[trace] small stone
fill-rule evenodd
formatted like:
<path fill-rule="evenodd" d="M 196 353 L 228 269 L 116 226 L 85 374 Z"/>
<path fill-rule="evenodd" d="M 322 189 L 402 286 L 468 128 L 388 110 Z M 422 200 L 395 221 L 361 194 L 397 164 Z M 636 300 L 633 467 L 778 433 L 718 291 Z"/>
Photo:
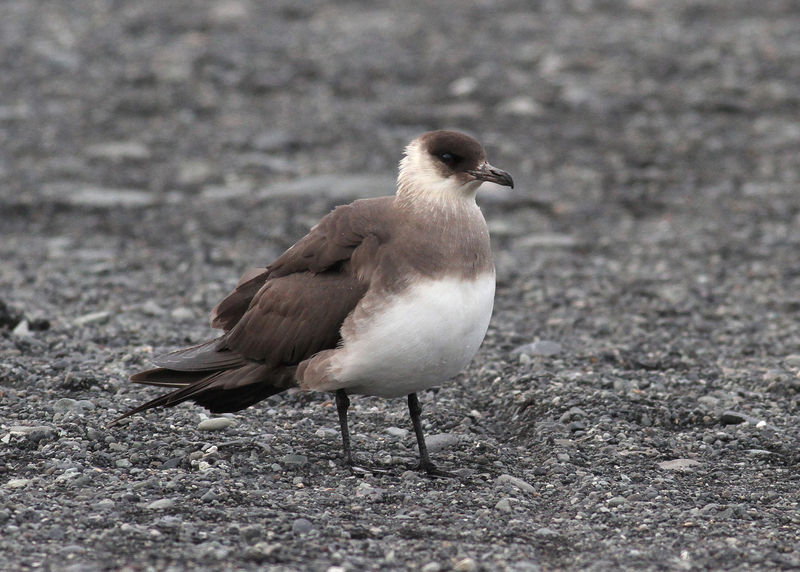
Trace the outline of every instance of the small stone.
<path fill-rule="evenodd" d="M 561 352 L 562 348 L 560 344 L 553 341 L 541 340 L 532 343 L 517 347 L 510 353 L 513 355 L 520 355 L 525 354 L 531 356 L 541 356 L 546 357 L 555 355 Z"/>
<path fill-rule="evenodd" d="M 500 114 L 521 117 L 532 117 L 542 114 L 542 107 L 533 98 L 526 96 L 519 96 L 507 100 L 500 104 L 498 110 Z"/>
<path fill-rule="evenodd" d="M 464 76 L 452 82 L 448 87 L 450 94 L 456 97 L 461 97 L 471 95 L 478 87 L 478 81 L 475 77 L 469 76 Z"/>
<path fill-rule="evenodd" d="M 535 493 L 535 487 L 523 480 L 508 474 L 503 474 L 496 478 L 496 484 L 509 484 L 526 493 Z"/>
<path fill-rule="evenodd" d="M 176 179 L 179 186 L 184 187 L 198 187 L 210 180 L 214 173 L 212 167 L 208 162 L 200 160 L 189 160 L 179 165 Z"/>
<path fill-rule="evenodd" d="M 783 363 L 788 367 L 793 368 L 800 368 L 800 354 L 790 354 L 783 359 Z"/>
<path fill-rule="evenodd" d="M 78 401 L 70 398 L 61 398 L 56 401 L 53 405 L 53 409 L 55 413 L 82 412 L 82 407 L 78 406 Z"/>
<path fill-rule="evenodd" d="M 385 432 L 391 436 L 399 438 L 404 438 L 409 434 L 407 429 L 391 426 L 386 428 Z"/>
<path fill-rule="evenodd" d="M 167 498 L 163 498 L 151 502 L 144 507 L 149 510 L 165 510 L 171 508 L 174 504 L 174 500 Z"/>
<path fill-rule="evenodd" d="M 720 418 L 720 422 L 725 425 L 732 425 L 744 423 L 747 421 L 747 417 L 743 415 L 734 411 L 726 411 L 721 414 Z"/>
<path fill-rule="evenodd" d="M 495 509 L 503 512 L 508 513 L 512 512 L 512 509 L 509 498 L 502 498 L 495 504 Z"/>
<path fill-rule="evenodd" d="M 281 457 L 281 462 L 286 465 L 295 466 L 302 466 L 306 464 L 308 460 L 306 456 L 297 454 L 289 454 Z"/>
<path fill-rule="evenodd" d="M 685 471 L 690 471 L 701 464 L 700 462 L 692 459 L 673 459 L 675 460 L 665 461 L 658 463 L 658 467 L 664 470 Z"/>
<path fill-rule="evenodd" d="M 102 511 L 110 510 L 114 508 L 115 504 L 113 500 L 109 499 L 102 499 L 93 506 Z"/>
<path fill-rule="evenodd" d="M 698 397 L 697 401 L 709 409 L 715 409 L 719 403 L 719 399 L 713 396 L 709 395 Z"/>
<path fill-rule="evenodd" d="M 125 468 L 129 468 L 133 465 L 129 459 L 119 459 L 115 461 L 115 467 L 125 469 Z"/>
<path fill-rule="evenodd" d="M 156 317 L 161 316 L 165 314 L 165 310 L 158 304 L 153 300 L 148 300 L 140 308 L 143 313 L 149 316 Z"/>
<path fill-rule="evenodd" d="M 200 500 L 205 503 L 210 503 L 219 500 L 220 496 L 214 489 L 210 489 L 201 496 Z"/>
<path fill-rule="evenodd" d="M 443 433 L 439 434 L 434 434 L 425 438 L 428 450 L 430 453 L 437 452 L 449 447 L 456 445 L 459 441 L 459 436 L 453 433 Z"/>
<path fill-rule="evenodd" d="M 3 486 L 3 488 L 10 489 L 15 489 L 24 488 L 28 486 L 31 481 L 30 479 L 26 479 L 22 478 L 23 479 L 12 479 L 6 482 Z"/>
<path fill-rule="evenodd" d="M 436 562 L 430 562 L 420 567 L 420 572 L 440 572 L 441 570 L 441 566 Z"/>
<path fill-rule="evenodd" d="M 303 518 L 299 518 L 293 521 L 292 528 L 293 534 L 305 534 L 313 530 L 313 526 L 312 522 L 307 519 Z"/>
<path fill-rule="evenodd" d="M 19 338 L 31 337 L 31 331 L 27 320 L 23 319 L 16 325 L 12 331 L 12 336 Z"/>
<path fill-rule="evenodd" d="M 613 507 L 618 507 L 623 505 L 626 503 L 626 499 L 624 497 L 620 496 L 615 496 L 607 501 L 608 506 Z"/>
<path fill-rule="evenodd" d="M 206 419 L 198 423 L 197 429 L 201 431 L 221 431 L 235 424 L 235 420 L 225 417 L 217 417 L 215 418 Z"/>
<path fill-rule="evenodd" d="M 478 568 L 477 564 L 474 559 L 470 558 L 464 558 L 455 564 L 453 569 L 458 572 L 475 572 Z"/>
<path fill-rule="evenodd" d="M 558 532 L 551 528 L 547 527 L 541 527 L 534 532 L 534 535 L 540 538 L 546 538 L 550 539 L 560 536 Z"/>
<path fill-rule="evenodd" d="M 283 545 L 280 543 L 269 543 L 262 541 L 258 542 L 247 550 L 244 555 L 245 559 L 260 562 L 269 558 L 273 558 L 283 549 Z"/>
<path fill-rule="evenodd" d="M 76 326 L 84 326 L 92 324 L 95 324 L 107 321 L 110 317 L 110 313 L 106 311 L 99 311 L 101 312 L 96 312 L 85 314 L 81 316 L 74 319 L 72 323 Z"/>
<path fill-rule="evenodd" d="M 174 309 L 171 313 L 171 317 L 179 321 L 188 321 L 194 319 L 194 312 L 191 308 L 181 306 Z"/>

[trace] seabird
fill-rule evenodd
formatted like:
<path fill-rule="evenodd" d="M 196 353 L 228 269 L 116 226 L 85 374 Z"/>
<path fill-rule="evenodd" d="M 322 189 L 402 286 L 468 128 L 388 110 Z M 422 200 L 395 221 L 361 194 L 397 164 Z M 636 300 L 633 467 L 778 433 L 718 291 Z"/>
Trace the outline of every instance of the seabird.
<path fill-rule="evenodd" d="M 155 358 L 156 368 L 131 375 L 133 382 L 176 389 L 129 411 L 111 423 L 156 406 L 173 406 L 191 399 L 214 413 L 238 411 L 291 387 L 334 393 L 341 429 L 345 461 L 353 467 L 347 416 L 351 393 L 389 398 L 405 396 L 419 449 L 421 469 L 432 475 L 444 474 L 430 461 L 420 420 L 421 409 L 416 393 L 455 377 L 471 360 L 484 339 L 493 309 L 495 274 L 487 225 L 474 197 L 484 180 L 514 188 L 511 175 L 488 164 L 483 146 L 470 136 L 454 131 L 429 131 L 408 144 L 399 167 L 396 195 L 360 200 L 336 208 L 269 266 L 248 270 L 234 290 L 213 309 L 210 325 L 225 332 L 215 339 Z"/>

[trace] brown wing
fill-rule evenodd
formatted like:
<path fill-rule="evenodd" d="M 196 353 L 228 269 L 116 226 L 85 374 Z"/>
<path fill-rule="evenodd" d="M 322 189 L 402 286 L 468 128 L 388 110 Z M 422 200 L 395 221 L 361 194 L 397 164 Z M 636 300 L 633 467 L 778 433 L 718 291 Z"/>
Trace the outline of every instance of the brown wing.
<path fill-rule="evenodd" d="M 211 326 L 227 331 L 233 329 L 250 307 L 254 298 L 268 280 L 283 277 L 294 273 L 309 272 L 317 274 L 336 269 L 334 267 L 349 259 L 357 247 L 369 236 L 380 242 L 385 241 L 387 229 L 381 222 L 392 203 L 393 197 L 359 200 L 351 204 L 338 207 L 326 216 L 304 237 L 266 268 L 248 270 L 242 277 L 235 290 L 215 307 L 211 315 Z"/>

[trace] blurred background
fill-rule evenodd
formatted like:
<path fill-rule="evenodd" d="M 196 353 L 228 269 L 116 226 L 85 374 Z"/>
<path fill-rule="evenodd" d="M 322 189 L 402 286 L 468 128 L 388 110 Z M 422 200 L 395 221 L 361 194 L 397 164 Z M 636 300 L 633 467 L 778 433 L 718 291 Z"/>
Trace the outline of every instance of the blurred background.
<path fill-rule="evenodd" d="M 4 0 L 0 5 L 0 399 L 5 425 L 55 425 L 41 442 L 18 436 L 0 459 L 0 470 L 37 481 L 48 466 L 59 476 L 80 444 L 88 476 L 118 496 L 123 517 L 152 526 L 128 497 L 134 480 L 144 503 L 163 495 L 160 481 L 148 488 L 146 472 L 170 462 L 189 468 L 199 407 L 159 411 L 110 438 L 119 448 L 109 453 L 103 424 L 146 395 L 124 381 L 158 352 L 209 338 L 206 315 L 249 266 L 268 264 L 336 204 L 392 192 L 403 145 L 424 131 L 446 127 L 466 131 L 485 143 L 490 161 L 514 175 L 516 189 L 485 188 L 478 196 L 490 227 L 498 272 L 497 306 L 485 345 L 468 371 L 429 399 L 431 429 L 458 435 L 461 445 L 439 455 L 528 479 L 536 493 L 513 505 L 518 526 L 462 507 L 494 506 L 498 499 L 468 498 L 449 523 L 477 523 L 469 541 L 499 559 L 520 558 L 534 542 L 550 566 L 640 567 L 667 560 L 685 570 L 684 547 L 698 568 L 798 567 L 796 487 L 800 416 L 800 7 L 796 1 L 498 0 L 415 3 L 372 1 Z M 275 456 L 292 452 L 290 426 L 310 427 L 297 450 L 330 449 L 315 433 L 334 422 L 316 396 L 288 396 L 292 407 L 248 409 L 237 430 L 249 440 L 266 426 L 276 433 Z M 366 453 L 384 455 L 386 419 L 405 424 L 398 405 L 366 399 L 355 402 L 354 426 Z M 62 526 L 62 537 L 80 543 L 103 533 L 105 557 L 117 558 L 118 529 L 97 530 Z M 256 484 L 268 468 L 245 448 L 221 455 Z M 4 550 L 20 550 L 19 535 L 38 530 L 39 517 L 18 513 Z M 95 502 L 56 497 L 47 515 L 68 520 Z M 689 477 L 660 472 L 656 461 L 698 459 Z M 342 487 L 316 459 L 307 469 L 324 487 Z M 444 502 L 437 498 L 420 518 L 435 532 Z M 491 552 L 510 535 L 520 539 L 514 557 Z M 275 495 L 295 494 L 291 479 L 275 472 Z M 318 544 L 296 541 L 291 550 L 308 557 Z M 157 451 L 145 444 L 160 431 L 165 444 Z M 552 526 L 560 532 L 537 537 L 531 531 Z M 296 503 L 320 520 L 317 505 Z M 212 531 L 215 517 L 193 517 Z M 58 554 L 45 539 L 41 554 Z M 612 514 L 604 502 L 622 498 Z M 480 487 L 459 494 L 484 495 Z"/>

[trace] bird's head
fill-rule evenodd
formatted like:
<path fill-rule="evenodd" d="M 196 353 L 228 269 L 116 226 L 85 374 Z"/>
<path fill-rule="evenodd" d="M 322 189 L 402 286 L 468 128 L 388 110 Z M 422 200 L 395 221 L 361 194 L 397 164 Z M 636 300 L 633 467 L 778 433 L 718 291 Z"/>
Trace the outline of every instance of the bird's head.
<path fill-rule="evenodd" d="M 508 173 L 487 163 L 485 152 L 481 144 L 473 138 L 465 134 L 453 131 L 438 130 L 425 133 L 410 143 L 406 148 L 404 157 L 401 161 L 398 179 L 398 195 L 402 198 L 423 198 L 450 201 L 458 199 L 474 200 L 477 189 L 485 180 L 513 188 L 513 180 Z"/>

